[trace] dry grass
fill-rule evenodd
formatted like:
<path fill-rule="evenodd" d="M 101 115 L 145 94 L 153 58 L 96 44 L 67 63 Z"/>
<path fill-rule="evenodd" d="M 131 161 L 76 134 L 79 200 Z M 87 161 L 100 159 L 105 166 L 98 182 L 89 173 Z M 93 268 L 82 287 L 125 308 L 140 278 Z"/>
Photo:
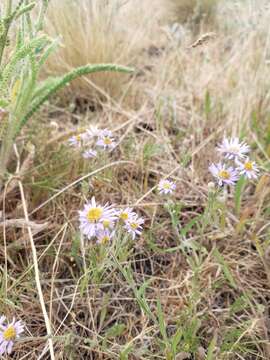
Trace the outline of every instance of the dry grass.
<path fill-rule="evenodd" d="M 193 30 L 199 31 L 202 27 L 206 27 L 213 26 L 216 21 L 216 10 L 219 0 L 164 0 L 165 5 L 166 3 L 168 14 L 172 21 L 180 23 L 191 23 L 193 26 Z"/>
<path fill-rule="evenodd" d="M 75 17 L 51 15 L 49 29 L 58 33 L 65 29 L 62 39 L 70 45 L 61 49 L 53 63 L 48 64 L 48 71 L 57 72 L 85 62 L 120 62 L 125 65 L 136 64 L 138 68 L 125 104 L 112 84 L 123 86 L 122 79 L 98 77 L 91 79 L 114 99 L 93 112 L 58 107 L 52 103 L 40 114 L 39 126 L 28 132 L 29 140 L 36 145 L 35 159 L 24 172 L 23 187 L 27 203 L 37 253 L 42 289 L 53 332 L 54 351 L 57 359 L 127 359 L 266 360 L 270 359 L 269 322 L 270 276 L 269 259 L 270 189 L 269 169 L 270 163 L 269 90 L 270 83 L 268 27 L 269 9 L 241 5 L 237 14 L 235 6 L 225 2 L 217 17 L 216 37 L 195 48 L 190 47 L 199 37 L 186 28 L 179 39 L 174 32 L 169 34 L 152 18 L 152 41 L 149 46 L 148 30 L 142 41 L 140 27 L 137 34 L 131 35 L 126 21 L 119 24 L 128 31 L 124 38 L 134 45 L 127 48 L 122 36 L 113 31 L 108 34 L 109 19 L 96 14 L 93 27 L 88 27 L 76 19 L 86 19 L 90 12 L 82 11 L 89 2 L 83 0 L 81 13 L 74 10 Z M 5 230 L 6 247 L 0 248 L 1 270 L 3 274 L 0 311 L 11 317 L 15 314 L 27 324 L 27 338 L 17 345 L 13 359 L 49 359 L 46 337 L 47 332 L 35 286 L 32 259 L 27 229 L 21 227 L 22 221 L 0 223 Z M 215 145 L 224 133 L 244 136 L 251 144 L 253 154 L 265 174 L 259 184 L 250 183 L 243 194 L 240 211 L 236 211 L 233 191 L 229 193 L 226 204 L 220 203 L 210 208 L 208 183 L 211 179 L 207 167 L 216 158 Z M 127 241 L 121 233 L 115 242 L 103 250 L 87 242 L 81 249 L 77 210 L 82 208 L 85 199 L 94 195 L 100 203 L 131 204 L 146 220 L 143 236 L 134 243 Z M 110 156 L 86 163 L 64 143 L 70 132 L 90 123 L 112 129 L 121 143 Z M 25 218 L 17 185 L 5 199 L 5 215 L 7 220 Z M 151 190 L 161 177 L 173 172 L 172 177 L 177 183 L 176 196 L 169 202 Z M 72 84 L 72 92 L 92 102 L 93 94 L 85 81 Z M 63 14 L 70 13 L 62 2 L 51 2 Z M 28 154 L 20 153 L 21 163 Z M 68 99 L 72 102 L 75 97 L 72 93 Z M 140 100 L 134 98 L 134 90 Z M 174 354 L 171 345 L 176 344 Z"/>
<path fill-rule="evenodd" d="M 52 1 L 50 5 L 47 26 L 47 30 L 53 37 L 57 36 L 60 40 L 61 46 L 55 54 L 51 56 L 47 66 L 47 72 L 50 74 L 61 74 L 75 67 L 89 63 L 93 64 L 104 63 L 115 63 L 124 65 L 133 66 L 137 64 L 138 54 L 148 40 L 148 24 L 149 20 L 143 15 L 143 7 L 138 0 L 135 7 L 131 11 L 129 2 L 116 0 L 111 1 L 101 0 L 83 0 L 79 1 Z M 109 74 L 107 73 L 80 79 L 71 84 L 68 90 L 69 94 L 73 94 L 88 99 L 92 97 L 94 101 L 98 98 L 106 99 L 111 97 L 119 100 L 120 96 L 125 97 L 126 91 L 130 90 L 129 79 L 118 74 Z M 137 20 L 140 15 L 140 21 Z"/>

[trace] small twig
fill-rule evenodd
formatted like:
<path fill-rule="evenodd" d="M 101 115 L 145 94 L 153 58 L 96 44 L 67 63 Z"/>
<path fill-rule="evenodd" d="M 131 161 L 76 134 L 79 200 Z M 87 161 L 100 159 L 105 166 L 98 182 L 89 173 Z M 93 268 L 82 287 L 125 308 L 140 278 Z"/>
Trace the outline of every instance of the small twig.
<path fill-rule="evenodd" d="M 84 238 L 82 234 L 81 233 L 80 243 L 82 256 L 83 262 L 84 274 L 86 277 L 88 270 L 87 271 L 86 259 L 86 255 L 84 243 Z M 87 285 L 86 293 L 87 291 L 88 306 L 90 315 L 93 328 L 95 336 L 96 338 L 96 334 L 97 332 L 95 326 L 95 322 L 93 314 L 91 300 L 90 298 L 88 286 Z M 96 339 L 97 341 L 97 338 Z"/>
<path fill-rule="evenodd" d="M 217 36 L 216 35 L 214 32 L 208 32 L 210 33 L 206 33 L 200 36 L 200 38 L 199 38 L 192 44 L 187 48 L 195 48 L 202 45 L 206 43 L 211 39 Z"/>
<path fill-rule="evenodd" d="M 41 285 L 39 275 L 38 259 L 34 241 L 32 234 L 31 226 L 29 226 L 29 220 L 27 207 L 25 198 L 24 191 L 21 181 L 18 181 L 21 197 L 23 208 L 25 219 L 28 224 L 27 227 L 29 238 L 31 245 L 33 261 L 35 274 L 35 279 L 38 292 L 39 300 L 41 306 L 44 319 L 46 327 L 48 338 L 48 342 L 50 351 L 51 359 L 53 360 L 55 359 L 53 346 L 51 326 L 50 323 L 46 308 L 44 299 Z"/>
<path fill-rule="evenodd" d="M 51 326 L 47 312 L 43 295 L 39 274 L 38 259 L 37 253 L 33 237 L 32 230 L 30 224 L 27 206 L 23 187 L 22 182 L 18 179 L 18 183 L 21 196 L 23 210 L 30 242 L 32 251 L 33 263 L 34 267 L 35 279 L 39 300 L 41 307 L 45 323 L 47 333 L 48 337 L 48 343 L 50 352 L 51 360 L 55 360 L 54 350 L 53 346 Z M 16 175 L 20 172 L 20 159 L 16 145 L 14 145 L 14 149 L 17 159 Z"/>
<path fill-rule="evenodd" d="M 17 181 L 14 181 L 18 178 L 22 179 L 30 168 L 32 166 L 35 153 L 35 149 L 33 146 L 30 150 L 30 152 L 25 160 L 20 167 L 17 166 L 16 172 L 16 176 L 11 176 L 8 182 L 10 185 L 6 190 L 3 195 L 0 195 L 0 202 L 3 201 L 3 197 L 8 195 L 10 193 L 15 189 L 17 185 Z M 18 152 L 16 155 L 18 159 Z M 16 152 L 18 150 L 15 150 L 15 154 Z"/>
<path fill-rule="evenodd" d="M 49 223 L 48 222 L 42 223 L 39 224 L 32 221 L 27 222 L 26 220 L 22 218 L 23 219 L 12 219 L 4 220 L 1 222 L 0 223 L 0 227 L 9 227 L 20 228 L 31 227 L 34 231 L 35 233 L 39 232 L 43 230 L 47 227 Z"/>

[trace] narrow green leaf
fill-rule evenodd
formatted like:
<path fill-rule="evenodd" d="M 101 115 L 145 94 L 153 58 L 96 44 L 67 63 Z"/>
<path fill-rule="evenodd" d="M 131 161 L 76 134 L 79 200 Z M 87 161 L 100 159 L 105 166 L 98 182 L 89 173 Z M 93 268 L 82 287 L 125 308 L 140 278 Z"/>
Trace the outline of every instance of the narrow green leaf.
<path fill-rule="evenodd" d="M 240 213 L 241 205 L 242 196 L 243 192 L 246 182 L 245 177 L 243 176 L 241 176 L 239 180 L 237 182 L 235 188 L 235 193 L 234 197 L 235 207 L 236 214 L 238 214 Z"/>
<path fill-rule="evenodd" d="M 235 289 L 237 289 L 237 287 L 236 283 L 228 266 L 226 262 L 223 257 L 218 250 L 219 249 L 214 249 L 213 254 L 216 259 L 221 267 L 222 270 L 225 277 L 231 286 Z"/>

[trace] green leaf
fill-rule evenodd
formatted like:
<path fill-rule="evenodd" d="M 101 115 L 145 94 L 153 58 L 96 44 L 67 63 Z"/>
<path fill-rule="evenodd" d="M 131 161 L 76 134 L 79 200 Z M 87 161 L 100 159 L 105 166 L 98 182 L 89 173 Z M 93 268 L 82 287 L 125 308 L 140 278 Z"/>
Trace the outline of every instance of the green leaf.
<path fill-rule="evenodd" d="M 35 7 L 36 3 L 34 2 L 31 3 L 23 7 L 17 11 L 15 15 L 15 19 L 16 19 L 22 15 L 28 12 L 29 12 Z"/>
<path fill-rule="evenodd" d="M 163 338 L 166 343 L 168 340 L 167 334 L 166 331 L 166 327 L 165 323 L 164 316 L 161 305 L 160 299 L 157 299 L 157 311 L 159 326 L 160 331 Z"/>
<path fill-rule="evenodd" d="M 15 134 L 14 138 L 17 136 L 21 129 L 27 122 L 31 117 L 51 96 L 77 78 L 82 76 L 87 75 L 92 73 L 105 71 L 106 72 L 111 71 L 116 72 L 129 73 L 134 70 L 128 67 L 120 66 L 113 64 L 98 64 L 96 65 L 89 65 L 83 66 L 73 70 L 62 77 L 50 87 L 47 90 L 41 98 L 34 100 L 30 109 L 22 118 L 18 128 Z"/>
<path fill-rule="evenodd" d="M 246 182 L 245 177 L 243 176 L 241 176 L 239 180 L 237 182 L 235 188 L 235 193 L 234 197 L 235 207 L 236 214 L 238 214 L 240 213 L 241 205 L 242 196 L 243 192 Z"/>
<path fill-rule="evenodd" d="M 207 355 L 205 360 L 215 360 L 216 358 L 215 353 L 214 355 L 215 346 L 216 348 L 217 338 L 217 334 L 215 334 L 209 345 Z"/>
<path fill-rule="evenodd" d="M 206 116 L 208 116 L 210 114 L 211 110 L 211 99 L 209 91 L 207 89 L 205 97 L 204 108 Z"/>
<path fill-rule="evenodd" d="M 218 250 L 219 249 L 214 249 L 213 254 L 216 259 L 221 267 L 222 270 L 225 277 L 231 286 L 235 289 L 237 289 L 237 285 L 228 266 L 226 262 Z"/>
<path fill-rule="evenodd" d="M 107 330 L 105 336 L 108 338 L 114 338 L 118 336 L 122 335 L 126 328 L 126 325 L 122 323 L 117 323 L 115 324 Z"/>

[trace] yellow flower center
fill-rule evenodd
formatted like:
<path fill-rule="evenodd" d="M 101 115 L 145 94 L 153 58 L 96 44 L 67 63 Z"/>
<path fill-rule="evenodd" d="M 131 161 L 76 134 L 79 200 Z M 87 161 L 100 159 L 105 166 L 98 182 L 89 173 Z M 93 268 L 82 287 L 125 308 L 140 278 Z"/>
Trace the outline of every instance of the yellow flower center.
<path fill-rule="evenodd" d="M 81 140 L 81 135 L 80 134 L 76 136 L 76 139 L 79 143 Z"/>
<path fill-rule="evenodd" d="M 99 207 L 94 207 L 96 208 L 91 208 L 88 212 L 86 216 L 89 221 L 90 222 L 94 222 L 98 221 L 101 217 L 103 213 L 103 209 Z"/>
<path fill-rule="evenodd" d="M 14 327 L 15 326 L 10 325 L 3 333 L 3 336 L 6 341 L 8 341 L 12 340 L 16 338 L 16 331 Z"/>
<path fill-rule="evenodd" d="M 106 145 L 110 145 L 112 142 L 111 138 L 107 137 L 104 137 L 104 142 Z"/>
<path fill-rule="evenodd" d="M 128 213 L 126 212 L 122 212 L 120 215 L 120 219 L 123 219 L 121 220 L 126 221 L 128 218 Z"/>
<path fill-rule="evenodd" d="M 170 183 L 166 183 L 168 182 L 164 183 L 163 184 L 163 188 L 166 189 L 170 189 L 171 187 Z"/>
<path fill-rule="evenodd" d="M 245 170 L 249 171 L 253 170 L 253 166 L 251 162 L 246 162 L 244 165 Z"/>
<path fill-rule="evenodd" d="M 230 176 L 229 172 L 225 170 L 221 170 L 219 173 L 219 177 L 223 179 L 225 179 L 225 180 L 230 178 Z"/>
<path fill-rule="evenodd" d="M 132 229 L 136 230 L 137 229 L 139 225 L 136 223 L 131 223 L 130 225 Z"/>
<path fill-rule="evenodd" d="M 103 223 L 104 228 L 108 228 L 110 225 L 110 221 L 108 220 L 104 220 Z"/>
<path fill-rule="evenodd" d="M 110 239 L 109 236 L 104 236 L 101 241 L 102 244 L 107 244 L 108 243 Z"/>

